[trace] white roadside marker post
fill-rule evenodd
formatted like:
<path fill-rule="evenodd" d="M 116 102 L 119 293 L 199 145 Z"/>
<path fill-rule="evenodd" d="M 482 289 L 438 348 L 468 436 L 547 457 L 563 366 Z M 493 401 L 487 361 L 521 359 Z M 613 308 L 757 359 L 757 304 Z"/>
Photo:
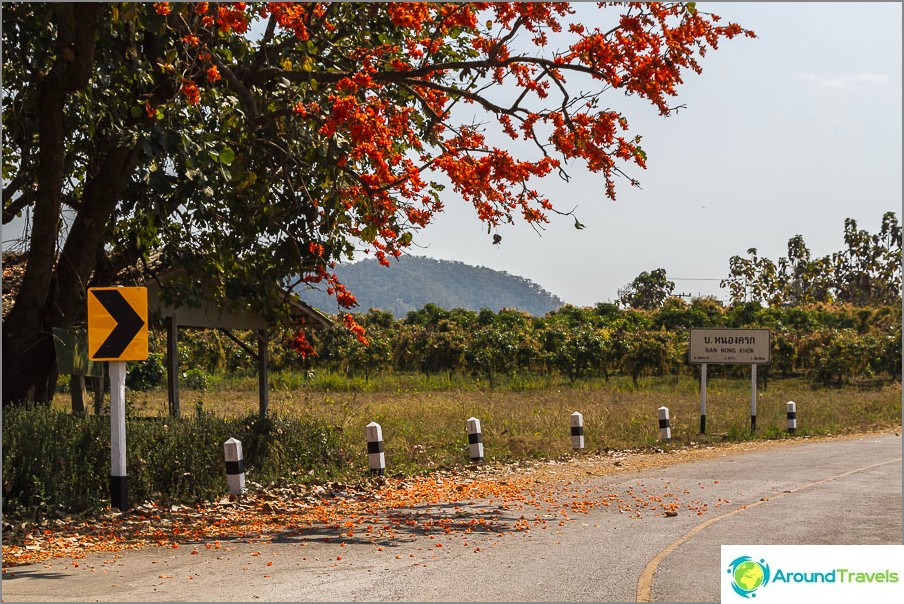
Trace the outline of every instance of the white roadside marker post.
<path fill-rule="evenodd" d="M 583 415 L 579 412 L 574 412 L 571 416 L 571 437 L 573 449 L 576 451 L 584 449 L 584 428 Z"/>
<path fill-rule="evenodd" d="M 796 403 L 793 401 L 789 401 L 787 404 L 787 430 L 789 434 L 795 434 L 797 427 L 797 412 Z"/>
<path fill-rule="evenodd" d="M 669 408 L 663 406 L 658 409 L 659 430 L 660 440 L 667 442 L 671 442 L 671 434 Z"/>
<path fill-rule="evenodd" d="M 484 461 L 484 450 L 481 429 L 480 420 L 474 417 L 467 419 L 467 427 L 470 458 L 472 462 Z"/>
<path fill-rule="evenodd" d="M 241 441 L 235 438 L 231 438 L 224 442 L 224 453 L 226 469 L 228 488 L 230 494 L 235 495 L 241 494 L 245 489 L 245 467 Z"/>
<path fill-rule="evenodd" d="M 369 468 L 372 474 L 383 476 L 385 471 L 385 461 L 384 444 L 381 426 L 375 422 L 370 422 L 365 428 L 365 434 L 367 443 L 368 461 Z"/>

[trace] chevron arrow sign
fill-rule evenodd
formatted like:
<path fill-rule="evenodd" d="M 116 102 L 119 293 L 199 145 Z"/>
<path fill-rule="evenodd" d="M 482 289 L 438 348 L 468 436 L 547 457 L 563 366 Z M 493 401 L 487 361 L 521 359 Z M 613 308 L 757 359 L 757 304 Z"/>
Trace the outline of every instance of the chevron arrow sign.
<path fill-rule="evenodd" d="M 90 359 L 96 361 L 120 361 L 143 360 L 148 359 L 148 326 L 147 289 L 143 287 L 107 287 L 88 289 L 87 304 L 88 332 L 88 347 Z"/>

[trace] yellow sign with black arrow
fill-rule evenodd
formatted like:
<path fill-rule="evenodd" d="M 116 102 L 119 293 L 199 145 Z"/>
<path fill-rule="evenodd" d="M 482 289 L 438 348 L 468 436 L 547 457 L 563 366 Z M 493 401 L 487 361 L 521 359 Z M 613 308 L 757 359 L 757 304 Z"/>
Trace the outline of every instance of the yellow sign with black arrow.
<path fill-rule="evenodd" d="M 123 361 L 144 360 L 148 358 L 148 318 L 147 287 L 101 287 L 88 289 L 87 304 L 88 334 L 88 347 L 90 359 L 94 361 Z"/>

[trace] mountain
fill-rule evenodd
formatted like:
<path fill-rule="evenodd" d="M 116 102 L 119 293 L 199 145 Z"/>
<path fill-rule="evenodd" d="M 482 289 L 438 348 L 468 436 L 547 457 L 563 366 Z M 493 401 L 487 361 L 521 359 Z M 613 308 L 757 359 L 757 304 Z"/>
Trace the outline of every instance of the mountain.
<path fill-rule="evenodd" d="M 528 279 L 483 267 L 476 267 L 459 262 L 404 255 L 388 267 L 381 266 L 374 258 L 345 265 L 338 265 L 334 272 L 355 296 L 360 304 L 354 311 L 365 312 L 371 308 L 392 312 L 396 318 L 404 317 L 409 311 L 418 310 L 430 302 L 445 309 L 462 308 L 478 311 L 486 307 L 497 312 L 503 308 L 516 308 L 539 317 L 562 306 L 564 302 Z M 328 313 L 337 312 L 336 300 L 323 291 L 299 288 L 298 292 L 302 300 Z"/>

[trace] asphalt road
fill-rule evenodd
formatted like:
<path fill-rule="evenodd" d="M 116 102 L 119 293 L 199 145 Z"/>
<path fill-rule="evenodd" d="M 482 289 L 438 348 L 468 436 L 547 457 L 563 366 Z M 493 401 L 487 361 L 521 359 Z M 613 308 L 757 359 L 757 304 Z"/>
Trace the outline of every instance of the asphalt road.
<path fill-rule="evenodd" d="M 557 514 L 543 509 L 549 520 L 526 531 L 507 530 L 523 515 L 536 518 L 537 510 L 491 508 L 503 521 L 492 531 L 440 536 L 402 535 L 381 545 L 362 541 L 341 546 L 315 533 L 278 538 L 268 543 L 227 542 L 221 549 L 153 548 L 110 554 L 91 554 L 75 568 L 68 559 L 17 567 L 2 575 L 3 601 L 617 601 L 715 601 L 719 600 L 720 544 L 902 544 L 902 439 L 896 434 L 823 442 L 801 442 L 767 450 L 730 455 L 655 469 L 587 478 L 561 486 L 563 496 L 603 501 L 609 493 L 614 501 L 682 501 L 676 517 L 597 504 L 583 513 Z M 482 502 L 458 509 L 448 506 L 404 510 L 411 514 L 466 517 L 486 513 L 489 504 Z"/>

